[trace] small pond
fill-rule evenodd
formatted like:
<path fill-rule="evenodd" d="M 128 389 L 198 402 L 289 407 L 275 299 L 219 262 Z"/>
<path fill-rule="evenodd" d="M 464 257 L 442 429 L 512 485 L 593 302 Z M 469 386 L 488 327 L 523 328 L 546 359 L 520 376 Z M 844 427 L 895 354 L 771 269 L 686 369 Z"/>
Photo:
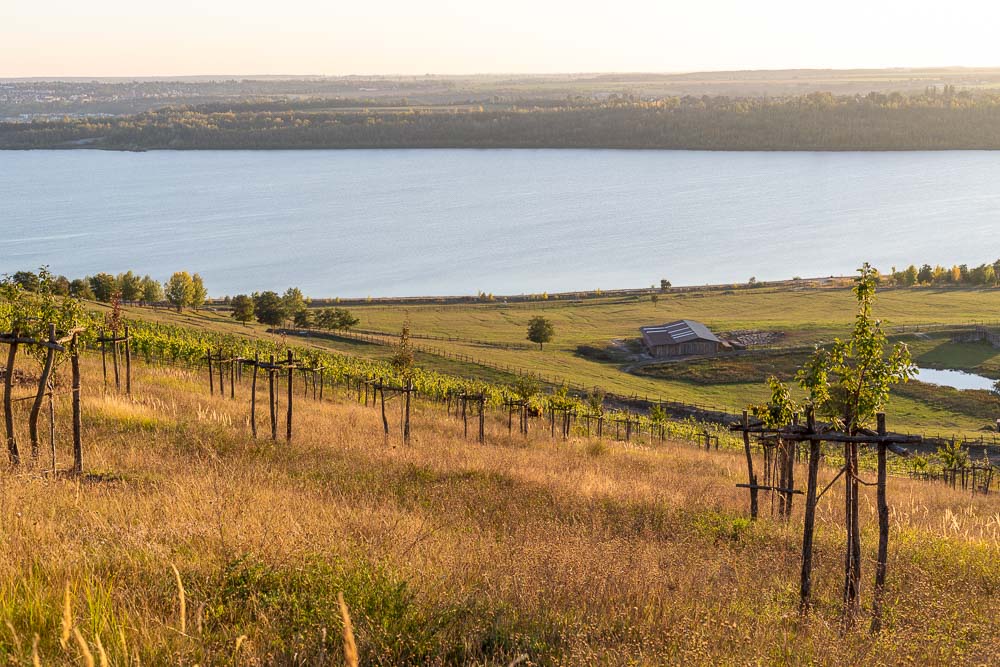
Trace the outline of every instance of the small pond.
<path fill-rule="evenodd" d="M 916 379 L 925 383 L 954 388 L 960 390 L 993 390 L 997 381 L 983 376 L 956 370 L 948 370 L 920 368 Z"/>

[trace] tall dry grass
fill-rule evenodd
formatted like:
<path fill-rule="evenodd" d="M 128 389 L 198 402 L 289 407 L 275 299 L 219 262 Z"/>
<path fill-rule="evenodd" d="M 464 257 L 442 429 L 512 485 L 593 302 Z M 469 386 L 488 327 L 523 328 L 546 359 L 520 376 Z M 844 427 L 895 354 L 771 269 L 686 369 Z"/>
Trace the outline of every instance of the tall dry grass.
<path fill-rule="evenodd" d="M 37 468 L 0 474 L 0 613 L 9 624 L 0 643 L 0 658 L 46 664 L 346 664 L 344 620 L 350 617 L 360 664 L 898 664 L 989 664 L 1000 652 L 1000 500 L 906 479 L 890 480 L 892 518 L 885 632 L 872 639 L 864 623 L 843 635 L 839 623 L 842 562 L 841 497 L 837 486 L 820 503 L 817 521 L 815 613 L 806 621 L 796 614 L 801 506 L 787 526 L 767 515 L 755 525 L 746 520 L 745 469 L 738 452 L 704 452 L 683 441 L 651 445 L 550 440 L 545 433 L 509 438 L 502 422 L 490 422 L 486 446 L 463 440 L 461 423 L 420 402 L 415 409 L 412 444 L 402 447 L 394 411 L 392 441 L 383 443 L 380 415 L 339 394 L 322 404 L 296 397 L 296 437 L 291 444 L 248 437 L 246 386 L 237 389 L 238 401 L 209 396 L 202 377 L 183 371 L 137 367 L 134 400 L 101 395 L 98 364 L 85 361 L 85 478 L 51 477 Z M 864 599 L 870 601 L 876 541 L 874 494 L 863 491 Z M 67 405 L 60 404 L 60 460 L 69 462 Z"/>

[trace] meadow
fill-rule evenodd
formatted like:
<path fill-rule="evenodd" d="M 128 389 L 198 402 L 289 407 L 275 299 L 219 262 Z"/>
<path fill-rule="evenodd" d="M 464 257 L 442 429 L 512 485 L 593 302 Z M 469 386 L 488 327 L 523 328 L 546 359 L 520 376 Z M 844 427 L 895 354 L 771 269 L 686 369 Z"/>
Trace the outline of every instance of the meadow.
<path fill-rule="evenodd" d="M 237 401 L 209 395 L 202 372 L 136 364 L 133 399 L 101 391 L 99 357 L 83 357 L 85 476 L 50 475 L 30 466 L 0 475 L 0 616 L 0 657 L 17 664 L 89 664 L 86 655 L 103 664 L 340 664 L 344 662 L 339 592 L 344 596 L 363 664 L 902 664 L 988 664 L 1000 650 L 1000 621 L 994 611 L 1000 584 L 1000 501 L 996 495 L 975 496 L 938 484 L 893 477 L 888 490 L 892 510 L 886 629 L 873 638 L 864 623 L 841 632 L 842 500 L 839 484 L 820 501 L 817 525 L 815 611 L 805 619 L 796 610 L 801 507 L 786 526 L 765 508 L 761 521 L 748 521 L 742 454 L 698 450 L 691 442 L 625 443 L 586 439 L 552 440 L 536 425 L 528 438 L 507 436 L 505 423 L 489 419 L 485 446 L 469 441 L 437 404 L 416 402 L 411 445 L 383 439 L 379 414 L 340 391 L 323 401 L 297 400 L 293 441 L 253 441 L 246 423 L 245 385 L 237 387 Z M 875 520 L 873 490 L 862 488 L 864 600 L 870 601 Z M 70 458 L 62 428 L 57 445 L 60 463 Z M 58 400 L 57 423 L 67 423 L 65 397 Z M 823 467 L 820 482 L 832 480 L 834 469 Z"/>

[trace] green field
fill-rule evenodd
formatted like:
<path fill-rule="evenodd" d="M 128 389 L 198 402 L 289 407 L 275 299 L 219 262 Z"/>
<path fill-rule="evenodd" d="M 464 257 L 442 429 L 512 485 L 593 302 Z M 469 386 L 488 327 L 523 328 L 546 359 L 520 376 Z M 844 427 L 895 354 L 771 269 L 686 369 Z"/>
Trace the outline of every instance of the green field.
<path fill-rule="evenodd" d="M 508 382 L 517 371 L 535 373 L 552 382 L 564 381 L 578 387 L 598 386 L 610 392 L 738 410 L 767 396 L 764 380 L 772 373 L 789 380 L 813 346 L 847 334 L 852 326 L 855 305 L 852 293 L 844 288 L 779 288 L 709 290 L 661 294 L 655 304 L 648 295 L 574 300 L 559 299 L 514 303 L 407 305 L 364 304 L 349 307 L 360 319 L 359 329 L 397 333 L 408 320 L 420 352 L 419 365 L 461 375 Z M 984 344 L 953 344 L 943 327 L 1000 319 L 1000 290 L 916 288 L 880 292 L 876 313 L 898 340 L 907 342 L 918 365 L 969 370 L 1000 379 L 1000 351 Z M 772 349 L 635 369 L 610 342 L 637 338 L 639 327 L 682 318 L 700 320 L 718 333 L 746 329 L 782 333 Z M 889 410 L 894 428 L 913 432 L 974 435 L 1000 416 L 1000 401 L 984 392 L 962 392 L 913 382 L 894 393 Z M 178 315 L 165 310 L 133 309 L 132 315 L 266 337 L 260 325 L 244 327 L 230 320 L 225 311 Z M 346 339 L 312 339 L 314 345 L 355 355 L 383 358 L 391 352 L 387 346 Z M 539 314 L 554 322 L 556 338 L 542 350 L 525 343 L 526 321 Z M 926 335 L 894 327 L 926 327 Z M 455 340 L 429 340 L 419 336 L 436 336 Z M 511 350 L 498 344 L 517 344 Z"/>

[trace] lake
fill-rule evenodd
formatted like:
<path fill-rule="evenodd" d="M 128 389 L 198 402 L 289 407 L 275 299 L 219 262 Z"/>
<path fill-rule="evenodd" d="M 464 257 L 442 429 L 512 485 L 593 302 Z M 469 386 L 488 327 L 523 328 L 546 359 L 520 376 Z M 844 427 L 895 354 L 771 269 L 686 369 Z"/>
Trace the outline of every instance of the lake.
<path fill-rule="evenodd" d="M 954 388 L 960 390 L 981 390 L 992 391 L 998 381 L 986 377 L 962 371 L 946 369 L 938 369 L 918 368 L 919 372 L 915 379 L 925 383 Z"/>
<path fill-rule="evenodd" d="M 756 153 L 588 150 L 456 150 L 104 152 L 82 151 L 0 152 L 0 273 L 46 265 L 69 277 L 131 269 L 164 280 L 176 269 L 202 273 L 212 296 L 299 285 L 307 295 L 329 297 L 543 292 L 649 286 L 667 278 L 677 285 L 849 274 L 867 259 L 883 269 L 922 262 L 980 264 L 1000 255 L 1000 152 Z"/>

